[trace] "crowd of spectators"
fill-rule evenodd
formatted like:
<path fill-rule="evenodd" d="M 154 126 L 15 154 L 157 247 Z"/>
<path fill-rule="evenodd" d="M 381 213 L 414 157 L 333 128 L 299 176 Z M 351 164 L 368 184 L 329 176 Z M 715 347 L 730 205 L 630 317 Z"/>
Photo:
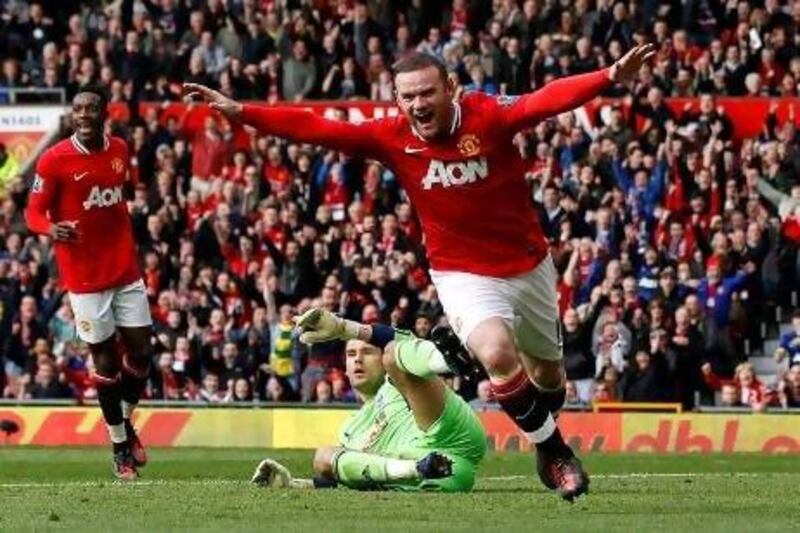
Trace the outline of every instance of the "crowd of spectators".
<path fill-rule="evenodd" d="M 392 100 L 391 62 L 413 49 L 441 56 L 460 91 L 521 94 L 556 78 L 609 65 L 634 43 L 656 42 L 659 55 L 634 83 L 607 91 L 621 102 L 589 126 L 568 113 L 543 122 L 515 140 L 530 169 L 526 176 L 558 269 L 569 404 L 583 407 L 597 401 L 665 401 L 763 408 L 800 405 L 800 317 L 781 342 L 779 376 L 758 377 L 746 357 L 763 346 L 764 324 L 775 323 L 774 305 L 789 310 L 798 279 L 800 231 L 799 141 L 793 107 L 787 120 L 779 120 L 774 105 L 760 136 L 734 142 L 734 124 L 715 100 L 718 95 L 796 97 L 800 73 L 799 41 L 800 3 L 693 0 L 685 2 L 538 1 L 160 0 L 97 2 L 8 0 L 1 3 L 0 48 L 5 51 L 0 87 L 65 88 L 68 97 L 90 82 L 107 85 L 113 103 L 130 107 L 130 121 L 109 121 L 108 130 L 129 140 L 138 188 L 129 204 L 155 323 L 155 356 L 147 396 L 159 400 L 348 402 L 355 400 L 343 372 L 342 343 L 302 346 L 292 336 L 292 316 L 316 304 L 362 322 L 384 321 L 424 336 L 445 317 L 428 275 L 422 235 L 413 210 L 389 168 L 335 152 L 245 131 L 190 104 L 180 118 L 163 119 L 161 105 L 139 114 L 138 102 L 177 102 L 182 81 L 205 82 L 239 99 L 268 101 L 318 99 Z M 27 233 L 24 222 L 25 179 L 0 179 L 0 388 L 4 398 L 94 397 L 87 347 L 78 342 L 67 296 L 59 290 L 50 241 Z M 452 385 L 481 408 L 493 403 L 487 384 L 454 381 Z M 698 96 L 697 103 L 677 113 L 664 104 L 667 96 Z M 0 168 L 8 156 L 0 149 Z"/>

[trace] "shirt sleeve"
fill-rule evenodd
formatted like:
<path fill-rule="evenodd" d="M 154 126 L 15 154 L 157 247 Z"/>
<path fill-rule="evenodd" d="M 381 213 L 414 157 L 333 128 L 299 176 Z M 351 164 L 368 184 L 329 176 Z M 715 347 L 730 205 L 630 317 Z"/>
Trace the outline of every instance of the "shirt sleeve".
<path fill-rule="evenodd" d="M 510 104 L 505 107 L 504 119 L 505 125 L 514 132 L 531 127 L 545 119 L 574 109 L 600 95 L 602 91 L 611 86 L 608 68 L 589 73 L 567 77 L 553 81 L 537 91 L 523 95 L 515 99 L 511 97 L 504 97 Z"/>
<path fill-rule="evenodd" d="M 59 185 L 56 172 L 49 156 L 45 154 L 37 163 L 34 180 L 31 187 L 26 212 L 26 221 L 30 230 L 36 233 L 47 234 L 52 222 L 48 214 L 54 205 Z"/>
<path fill-rule="evenodd" d="M 352 154 L 365 154 L 379 160 L 381 146 L 378 126 L 376 122 L 366 121 L 359 124 L 323 118 L 308 110 L 290 107 L 273 107 L 245 104 L 242 111 L 241 121 L 255 128 L 262 133 L 282 137 L 299 142 L 323 146 Z"/>

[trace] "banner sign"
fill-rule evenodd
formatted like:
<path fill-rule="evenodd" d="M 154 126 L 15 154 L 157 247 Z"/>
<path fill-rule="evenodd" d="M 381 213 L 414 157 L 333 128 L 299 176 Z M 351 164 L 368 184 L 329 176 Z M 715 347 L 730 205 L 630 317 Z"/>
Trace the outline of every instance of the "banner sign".
<path fill-rule="evenodd" d="M 21 166 L 36 152 L 37 145 L 44 140 L 48 133 L 55 131 L 59 125 L 60 119 L 65 111 L 64 106 L 18 105 L 11 106 L 0 106 L 0 143 L 4 144 L 7 150 Z"/>
<path fill-rule="evenodd" d="M 722 452 L 800 453 L 800 421 L 797 415 L 762 414 L 664 414 L 642 413 L 585 413 L 565 412 L 560 415 L 559 424 L 568 442 L 578 450 L 597 452 L 697 453 Z M 296 409 L 292 408 L 226 409 L 205 408 L 167 409 L 142 408 L 137 411 L 135 422 L 145 443 L 152 446 L 266 447 L 273 448 L 313 448 L 336 443 L 339 427 L 353 413 L 353 409 Z M 0 435 L 0 444 L 51 446 L 103 446 L 107 444 L 107 434 L 99 408 L 84 407 L 22 407 L 0 408 L 0 420 L 11 420 L 19 425 L 20 431 L 7 437 Z M 503 412 L 479 412 L 491 448 L 498 451 L 528 450 L 530 446 L 525 437 Z"/>
<path fill-rule="evenodd" d="M 733 122 L 734 140 L 739 141 L 745 138 L 757 136 L 761 133 L 770 107 L 773 102 L 778 104 L 777 115 L 780 125 L 789 117 L 789 109 L 793 107 L 797 109 L 796 121 L 800 121 L 800 98 L 789 98 L 775 99 L 758 97 L 754 98 L 718 97 L 715 105 L 723 110 Z M 397 115 L 400 111 L 393 102 L 383 102 L 340 100 L 342 101 L 307 101 L 298 103 L 282 102 L 278 105 L 303 108 L 329 118 L 346 119 L 357 124 L 365 120 Z M 612 104 L 620 103 L 626 113 L 630 113 L 630 106 L 623 101 L 598 98 L 578 109 L 578 116 L 586 119 L 595 126 L 600 126 L 599 116 L 604 116 Z M 172 103 L 164 105 L 156 103 L 141 103 L 139 109 L 141 116 L 147 116 L 148 111 L 155 109 L 159 110 L 161 123 L 165 123 L 171 118 L 179 120 L 188 106 L 181 103 Z M 665 101 L 677 120 L 687 112 L 699 112 L 699 98 L 667 98 Z M 126 104 L 113 103 L 111 107 L 110 116 L 117 120 L 126 121 L 129 117 L 129 110 Z M 192 112 L 197 114 L 196 119 L 201 120 L 211 112 L 205 105 L 194 106 Z M 635 122 L 639 128 L 645 120 L 639 116 Z"/>

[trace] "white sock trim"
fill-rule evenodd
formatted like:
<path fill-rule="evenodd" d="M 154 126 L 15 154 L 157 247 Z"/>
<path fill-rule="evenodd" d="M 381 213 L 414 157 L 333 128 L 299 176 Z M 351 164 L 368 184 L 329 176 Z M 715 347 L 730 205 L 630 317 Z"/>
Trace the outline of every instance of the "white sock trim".
<path fill-rule="evenodd" d="M 415 479 L 418 477 L 418 473 L 416 469 L 416 462 L 411 460 L 393 459 L 386 459 L 386 472 L 388 480 L 402 480 Z"/>
<path fill-rule="evenodd" d="M 131 417 L 133 411 L 137 404 L 131 404 L 125 401 L 126 400 L 121 400 L 121 406 L 123 417 L 124 419 L 129 420 Z"/>
<path fill-rule="evenodd" d="M 122 443 L 127 441 L 127 435 L 124 423 L 123 424 L 111 425 L 107 424 L 107 428 L 110 439 L 113 443 Z"/>
<path fill-rule="evenodd" d="M 452 372 L 452 371 L 446 362 L 442 353 L 437 349 L 430 354 L 428 363 L 431 370 L 432 371 L 437 374 L 443 374 Z"/>
<path fill-rule="evenodd" d="M 533 432 L 526 433 L 530 441 L 536 444 L 540 443 L 546 440 L 554 433 L 557 428 L 557 426 L 551 414 L 548 414 L 546 419 L 541 427 Z"/>

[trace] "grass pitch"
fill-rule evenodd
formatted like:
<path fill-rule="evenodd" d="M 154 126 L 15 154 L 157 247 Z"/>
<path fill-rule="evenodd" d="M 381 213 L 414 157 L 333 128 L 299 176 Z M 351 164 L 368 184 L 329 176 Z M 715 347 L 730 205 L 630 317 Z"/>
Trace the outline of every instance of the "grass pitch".
<path fill-rule="evenodd" d="M 72 448 L 54 449 L 0 447 L 0 531 L 64 530 L 99 531 L 371 531 L 562 531 L 746 531 L 796 531 L 800 490 L 800 458 L 795 456 L 721 455 L 662 456 L 654 455 L 588 455 L 584 461 L 593 477 L 590 495 L 571 505 L 546 490 L 533 477 L 533 458 L 526 454 L 489 455 L 475 491 L 470 494 L 436 494 L 362 493 L 345 490 L 305 491 L 273 490 L 254 487 L 247 482 L 257 462 L 267 455 L 284 462 L 297 477 L 310 475 L 310 451 L 207 449 L 152 449 L 140 483 L 121 484 L 111 480 L 109 450 Z"/>

